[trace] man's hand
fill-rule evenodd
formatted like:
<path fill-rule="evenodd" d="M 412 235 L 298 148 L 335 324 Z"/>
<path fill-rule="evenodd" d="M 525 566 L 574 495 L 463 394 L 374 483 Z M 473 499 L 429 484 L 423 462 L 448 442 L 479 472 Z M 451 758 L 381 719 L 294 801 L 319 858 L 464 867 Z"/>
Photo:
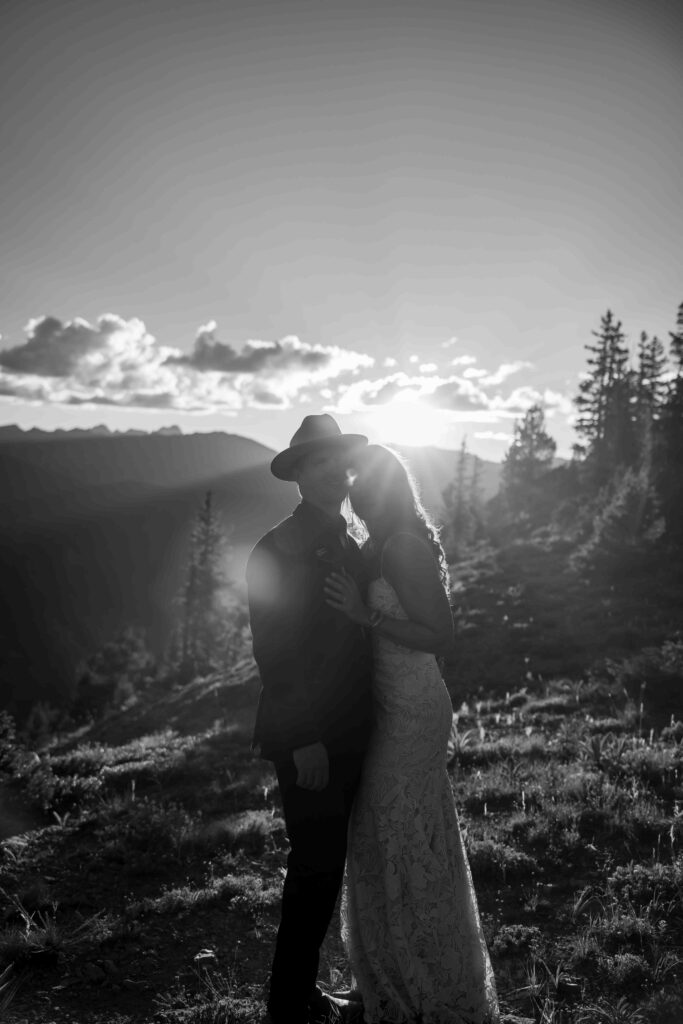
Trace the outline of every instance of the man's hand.
<path fill-rule="evenodd" d="M 329 777 L 329 762 L 326 747 L 320 741 L 294 750 L 293 757 L 297 770 L 297 785 L 305 789 L 320 791 L 328 785 Z"/>

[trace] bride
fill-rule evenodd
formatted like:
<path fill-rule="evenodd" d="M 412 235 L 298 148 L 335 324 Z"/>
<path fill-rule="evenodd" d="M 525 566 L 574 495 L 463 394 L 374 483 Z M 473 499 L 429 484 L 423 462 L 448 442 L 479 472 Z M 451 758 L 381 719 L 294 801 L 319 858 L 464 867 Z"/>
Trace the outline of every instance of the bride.
<path fill-rule="evenodd" d="M 364 546 L 371 579 L 366 607 L 351 577 L 333 572 L 326 583 L 326 601 L 354 621 L 372 629 L 374 648 L 373 694 L 376 724 L 350 822 L 348 851 L 342 898 L 342 937 L 367 1024 L 495 1024 L 499 1019 L 495 984 L 446 767 L 446 748 L 452 721 L 452 704 L 435 658 L 452 643 L 453 631 L 445 556 L 402 461 L 387 448 L 372 445 L 363 451 L 350 494 L 353 510 L 364 523 L 369 537 Z"/>

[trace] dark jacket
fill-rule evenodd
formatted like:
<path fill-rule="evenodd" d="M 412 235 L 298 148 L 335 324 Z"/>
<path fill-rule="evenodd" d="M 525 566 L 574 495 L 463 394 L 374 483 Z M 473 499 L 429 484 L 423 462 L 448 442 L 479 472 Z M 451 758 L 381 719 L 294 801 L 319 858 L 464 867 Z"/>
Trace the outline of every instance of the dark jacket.
<path fill-rule="evenodd" d="M 365 599 L 367 580 L 358 546 L 346 531 L 346 521 L 340 516 L 335 520 L 304 500 L 289 516 L 261 538 L 249 556 L 246 572 L 254 656 L 260 672 L 262 685 L 252 747 L 260 746 L 262 756 L 275 761 L 291 756 L 292 750 L 322 740 L 330 754 L 363 751 L 367 745 L 372 724 L 371 683 L 371 644 L 368 632 L 325 603 L 323 586 L 326 575 L 343 567 L 357 582 Z"/>

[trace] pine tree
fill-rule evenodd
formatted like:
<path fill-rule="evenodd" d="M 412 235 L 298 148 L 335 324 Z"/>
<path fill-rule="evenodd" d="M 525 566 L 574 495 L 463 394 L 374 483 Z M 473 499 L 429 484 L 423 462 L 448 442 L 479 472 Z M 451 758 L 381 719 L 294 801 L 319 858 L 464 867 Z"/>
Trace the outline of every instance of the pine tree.
<path fill-rule="evenodd" d="M 443 540 L 449 557 L 454 558 L 463 550 L 472 539 L 474 531 L 474 521 L 471 503 L 471 486 L 467 482 L 467 464 L 468 460 L 467 439 L 466 434 L 462 440 L 457 458 L 454 479 L 443 491 L 445 510 L 445 525 Z"/>
<path fill-rule="evenodd" d="M 668 392 L 662 407 L 660 430 L 661 443 L 657 455 L 657 482 L 665 520 L 667 538 L 677 544 L 683 545 L 683 324 L 683 303 L 678 307 L 677 330 L 670 333 L 670 353 L 673 366 L 673 376 L 668 385 Z"/>
<path fill-rule="evenodd" d="M 677 378 L 683 377 L 683 302 L 678 306 L 677 323 L 677 332 L 669 332 L 670 336 L 670 350 Z"/>
<path fill-rule="evenodd" d="M 638 353 L 638 364 L 636 390 L 636 395 L 638 410 L 645 410 L 653 419 L 657 418 L 667 392 L 667 385 L 664 378 L 665 371 L 667 367 L 667 359 L 663 343 L 655 335 L 650 339 L 644 330 L 640 337 Z"/>
<path fill-rule="evenodd" d="M 483 518 L 483 500 L 481 487 L 482 461 L 478 456 L 474 456 L 472 466 L 472 470 L 469 487 L 468 501 L 472 523 L 473 536 L 475 537 L 481 533 Z"/>
<path fill-rule="evenodd" d="M 640 337 L 638 352 L 638 366 L 635 376 L 633 407 L 634 433 L 637 444 L 637 457 L 633 462 L 649 483 L 652 479 L 653 471 L 656 458 L 656 449 L 659 439 L 659 423 L 668 386 L 664 378 L 667 362 L 664 346 L 656 336 L 649 338 L 644 330 Z"/>
<path fill-rule="evenodd" d="M 207 490 L 203 505 L 197 515 L 191 537 L 186 579 L 181 596 L 182 616 L 180 646 L 180 671 L 182 679 L 187 679 L 199 671 L 209 670 L 220 657 L 217 647 L 222 633 L 220 608 L 218 598 L 225 581 L 222 565 L 226 555 L 227 539 L 216 518 L 212 503 L 212 492 Z"/>
<path fill-rule="evenodd" d="M 575 400 L 578 411 L 576 431 L 584 441 L 584 446 L 577 446 L 577 451 L 584 451 L 598 484 L 603 483 L 619 465 L 628 464 L 633 456 L 634 436 L 631 405 L 633 390 L 633 378 L 628 366 L 629 354 L 620 320 L 615 322 L 612 312 L 608 310 L 601 320 L 600 330 L 591 332 L 598 341 L 585 347 L 590 354 L 587 361 L 589 368 L 579 386 L 579 394 Z"/>
<path fill-rule="evenodd" d="M 572 556 L 571 563 L 575 569 L 584 572 L 606 570 L 610 573 L 628 573 L 637 562 L 650 557 L 650 551 L 661 535 L 663 527 L 656 493 L 643 471 L 629 467 L 616 473 L 608 485 L 601 493 L 601 500 L 594 517 L 592 535 Z"/>
<path fill-rule="evenodd" d="M 502 471 L 501 490 L 510 511 L 515 515 L 531 512 L 538 495 L 539 483 L 546 472 L 551 468 L 556 450 L 556 441 L 546 432 L 544 410 L 540 404 L 535 404 L 528 409 L 522 420 L 515 424 L 513 442 L 504 459 Z"/>

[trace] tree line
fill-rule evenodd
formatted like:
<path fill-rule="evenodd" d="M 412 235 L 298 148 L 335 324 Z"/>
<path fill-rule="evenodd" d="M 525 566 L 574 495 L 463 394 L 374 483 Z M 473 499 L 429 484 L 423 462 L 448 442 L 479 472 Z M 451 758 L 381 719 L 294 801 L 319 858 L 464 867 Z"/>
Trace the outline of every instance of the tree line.
<path fill-rule="evenodd" d="M 678 551 L 683 542 L 683 302 L 678 309 L 675 329 L 669 332 L 668 348 L 658 337 L 642 332 L 633 359 L 620 321 L 607 309 L 587 346 L 587 364 L 575 397 L 577 439 L 569 462 L 556 460 L 556 443 L 547 430 L 543 406 L 535 403 L 515 425 L 513 441 L 504 458 L 499 494 L 484 506 L 477 489 L 477 460 L 470 460 L 471 472 L 467 473 L 466 441 L 461 447 L 452 484 L 444 492 L 446 510 L 443 536 L 451 557 L 456 558 L 483 535 L 498 541 L 531 535 L 543 527 L 577 543 L 576 560 L 586 566 L 593 561 L 626 558 L 657 543 Z"/>
<path fill-rule="evenodd" d="M 570 565 L 582 571 L 629 569 L 634 559 L 651 557 L 657 546 L 680 562 L 683 546 L 683 302 L 667 348 L 660 339 L 642 332 L 633 360 L 621 324 L 608 309 L 587 346 L 587 365 L 575 395 L 577 439 L 569 462 L 556 459 L 556 443 L 548 431 L 542 404 L 532 405 L 514 427 L 513 440 L 504 458 L 499 493 L 485 503 L 481 493 L 482 460 L 468 452 L 464 437 L 455 462 L 453 478 L 444 491 L 444 509 L 441 535 L 449 560 L 456 562 L 482 540 L 497 545 L 520 539 L 552 539 L 571 548 Z M 227 671 L 247 645 L 247 616 L 243 598 L 226 578 L 225 569 L 230 550 L 230 531 L 217 515 L 209 490 L 193 521 L 182 587 L 175 600 L 176 622 L 163 667 L 152 664 L 140 632 L 131 627 L 92 657 L 80 678 L 74 707 L 83 714 L 96 713 L 106 706 L 119 706 L 138 691 L 155 684 L 184 683 L 215 671 Z"/>

